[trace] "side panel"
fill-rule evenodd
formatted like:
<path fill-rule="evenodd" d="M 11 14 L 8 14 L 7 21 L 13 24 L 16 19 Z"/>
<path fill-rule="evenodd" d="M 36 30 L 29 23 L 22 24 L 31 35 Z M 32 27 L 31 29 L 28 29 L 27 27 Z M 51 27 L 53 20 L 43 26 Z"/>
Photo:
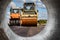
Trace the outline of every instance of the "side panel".
<path fill-rule="evenodd" d="M 20 18 L 20 13 L 11 13 L 10 16 L 12 18 Z"/>

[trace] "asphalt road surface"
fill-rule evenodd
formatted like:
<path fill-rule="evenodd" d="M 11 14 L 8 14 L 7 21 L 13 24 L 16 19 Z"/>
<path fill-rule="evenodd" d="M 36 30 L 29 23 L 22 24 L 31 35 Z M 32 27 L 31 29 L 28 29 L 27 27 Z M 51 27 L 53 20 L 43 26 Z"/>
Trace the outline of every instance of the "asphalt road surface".
<path fill-rule="evenodd" d="M 40 25 L 38 26 L 10 26 L 10 27 L 13 31 L 14 32 L 18 35 L 21 36 L 26 37 L 30 37 L 35 35 L 39 33 L 44 27 L 44 25 Z"/>

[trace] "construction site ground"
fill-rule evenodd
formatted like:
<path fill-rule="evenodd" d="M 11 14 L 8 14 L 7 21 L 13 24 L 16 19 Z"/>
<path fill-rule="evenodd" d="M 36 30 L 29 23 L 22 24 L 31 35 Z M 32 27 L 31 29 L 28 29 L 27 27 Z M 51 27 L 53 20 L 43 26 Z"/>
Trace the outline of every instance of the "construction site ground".
<path fill-rule="evenodd" d="M 20 36 L 27 37 L 33 36 L 39 33 L 40 31 L 41 33 L 41 30 L 46 26 L 44 25 L 38 25 L 36 26 L 10 26 L 10 28 L 14 31 L 12 32 L 16 32 L 14 33 Z"/>

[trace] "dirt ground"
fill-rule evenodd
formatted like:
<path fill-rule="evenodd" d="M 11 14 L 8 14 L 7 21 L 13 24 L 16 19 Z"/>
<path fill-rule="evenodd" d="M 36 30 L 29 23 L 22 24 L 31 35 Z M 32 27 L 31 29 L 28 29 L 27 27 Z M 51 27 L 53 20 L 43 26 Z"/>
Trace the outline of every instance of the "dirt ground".
<path fill-rule="evenodd" d="M 41 25 L 37 26 L 10 26 L 10 27 L 13 31 L 14 32 L 18 35 L 20 36 L 27 37 L 33 36 L 39 33 L 44 27 L 44 25 Z"/>

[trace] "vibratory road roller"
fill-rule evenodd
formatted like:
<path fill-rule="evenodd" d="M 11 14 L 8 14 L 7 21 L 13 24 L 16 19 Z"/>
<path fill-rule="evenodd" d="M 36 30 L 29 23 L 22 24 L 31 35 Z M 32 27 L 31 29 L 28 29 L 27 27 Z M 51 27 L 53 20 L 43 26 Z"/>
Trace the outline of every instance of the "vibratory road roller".
<path fill-rule="evenodd" d="M 37 26 L 37 15 L 38 17 L 37 13 L 38 15 L 38 10 L 36 10 L 36 6 L 34 2 L 25 2 L 23 5 L 23 12 L 21 16 L 21 25 L 24 26 Z"/>
<path fill-rule="evenodd" d="M 19 8 L 11 8 L 10 10 L 10 14 L 9 25 L 12 26 L 16 25 L 19 26 L 20 24 L 21 13 L 21 9 Z"/>

